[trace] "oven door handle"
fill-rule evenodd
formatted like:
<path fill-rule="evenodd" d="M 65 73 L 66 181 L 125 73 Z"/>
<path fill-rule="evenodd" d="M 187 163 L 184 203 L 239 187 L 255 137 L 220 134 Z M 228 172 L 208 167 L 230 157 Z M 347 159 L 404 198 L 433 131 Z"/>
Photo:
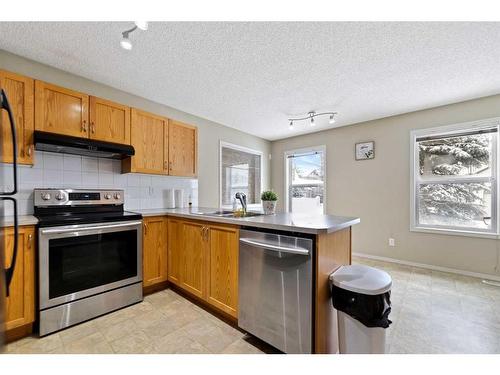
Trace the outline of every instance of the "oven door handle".
<path fill-rule="evenodd" d="M 93 231 L 91 230 L 108 229 L 119 228 L 137 226 L 143 223 L 140 221 L 132 221 L 134 222 L 129 222 L 118 224 L 102 225 L 82 227 L 71 228 L 57 229 L 42 229 L 40 234 L 60 234 L 72 232 Z"/>

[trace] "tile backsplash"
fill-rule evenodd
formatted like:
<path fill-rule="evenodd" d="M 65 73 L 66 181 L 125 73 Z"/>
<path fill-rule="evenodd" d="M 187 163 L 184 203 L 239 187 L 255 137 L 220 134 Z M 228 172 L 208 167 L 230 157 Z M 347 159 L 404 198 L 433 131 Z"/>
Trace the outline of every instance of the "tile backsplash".
<path fill-rule="evenodd" d="M 161 208 L 166 207 L 168 189 L 183 189 L 186 206 L 190 195 L 193 206 L 198 206 L 198 180 L 186 178 L 131 173 L 127 174 L 121 174 L 121 162 L 117 160 L 36 151 L 34 167 L 19 165 L 18 174 L 19 191 L 17 195 L 19 215 L 33 214 L 33 188 L 99 188 L 103 189 L 112 188 L 125 190 L 125 209 L 129 210 L 140 209 Z M 3 189 L 12 188 L 13 181 L 12 174 L 12 165 L 0 163 L 0 172 L 3 183 Z M 12 215 L 11 205 L 6 204 L 6 215 Z"/>

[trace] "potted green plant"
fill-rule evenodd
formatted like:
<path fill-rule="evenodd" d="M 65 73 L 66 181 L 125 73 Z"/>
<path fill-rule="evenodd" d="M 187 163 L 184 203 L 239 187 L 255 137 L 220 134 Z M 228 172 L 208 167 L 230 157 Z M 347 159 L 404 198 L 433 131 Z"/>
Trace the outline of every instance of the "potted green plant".
<path fill-rule="evenodd" d="M 263 191 L 261 195 L 262 204 L 263 206 L 264 214 L 269 215 L 275 214 L 276 207 L 276 203 L 278 199 L 278 197 L 276 193 L 272 191 Z"/>

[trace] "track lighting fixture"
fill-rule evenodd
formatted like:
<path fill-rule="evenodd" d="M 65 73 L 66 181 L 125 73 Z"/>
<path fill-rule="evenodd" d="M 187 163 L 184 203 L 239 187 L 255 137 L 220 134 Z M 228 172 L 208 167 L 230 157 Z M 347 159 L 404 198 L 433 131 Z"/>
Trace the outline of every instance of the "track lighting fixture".
<path fill-rule="evenodd" d="M 296 121 L 310 120 L 310 126 L 314 126 L 316 125 L 315 121 L 315 117 L 320 116 L 329 116 L 329 124 L 334 124 L 335 122 L 335 116 L 338 112 L 327 112 L 317 113 L 313 111 L 309 111 L 306 116 L 302 117 L 294 118 L 289 118 L 289 127 L 292 131 L 295 120 Z"/>
<path fill-rule="evenodd" d="M 134 27 L 130 29 L 123 32 L 122 33 L 122 38 L 120 42 L 121 47 L 127 50 L 131 50 L 133 46 L 131 41 L 129 38 L 129 34 L 133 32 L 137 29 L 139 29 L 145 31 L 148 29 L 148 22 L 144 21 L 138 21 L 134 22 Z"/>

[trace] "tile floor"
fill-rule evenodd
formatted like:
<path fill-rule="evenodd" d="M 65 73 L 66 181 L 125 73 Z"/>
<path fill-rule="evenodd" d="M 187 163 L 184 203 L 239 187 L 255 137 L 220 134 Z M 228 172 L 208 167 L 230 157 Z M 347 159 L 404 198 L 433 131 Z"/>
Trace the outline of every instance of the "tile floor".
<path fill-rule="evenodd" d="M 387 353 L 425 354 L 440 353 L 444 354 L 453 353 L 461 354 L 466 353 L 500 353 L 500 288 L 483 284 L 480 279 L 419 268 L 359 258 L 354 258 L 352 262 L 364 264 L 386 270 L 393 278 L 393 287 L 391 295 L 392 309 L 390 318 L 394 322 L 387 331 Z"/>
<path fill-rule="evenodd" d="M 387 333 L 387 353 L 500 353 L 500 288 L 482 284 L 479 279 L 364 259 L 356 258 L 354 263 L 361 263 L 384 269 L 390 273 L 394 282 L 392 294 L 393 309 L 390 318 L 394 321 Z M 256 339 L 234 328 L 169 289 L 145 297 L 141 303 L 43 338 L 27 337 L 7 345 L 7 353 L 241 353 L 272 353 L 277 351 Z"/>

